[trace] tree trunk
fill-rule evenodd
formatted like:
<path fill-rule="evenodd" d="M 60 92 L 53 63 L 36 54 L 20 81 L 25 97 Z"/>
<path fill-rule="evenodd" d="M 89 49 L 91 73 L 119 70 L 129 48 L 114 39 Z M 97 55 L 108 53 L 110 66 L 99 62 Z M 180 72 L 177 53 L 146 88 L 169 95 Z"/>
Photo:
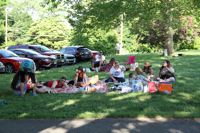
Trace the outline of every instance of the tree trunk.
<path fill-rule="evenodd" d="M 172 55 L 174 52 L 174 45 L 173 40 L 174 32 L 172 28 L 169 28 L 167 32 L 166 31 L 166 36 L 164 42 L 164 49 L 167 49 L 167 53 L 168 55 Z"/>

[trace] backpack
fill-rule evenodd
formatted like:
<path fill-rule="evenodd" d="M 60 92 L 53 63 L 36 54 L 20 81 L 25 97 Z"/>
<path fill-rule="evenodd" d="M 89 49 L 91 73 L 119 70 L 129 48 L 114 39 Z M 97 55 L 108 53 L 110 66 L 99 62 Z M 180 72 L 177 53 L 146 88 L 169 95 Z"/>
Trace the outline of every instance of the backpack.
<path fill-rule="evenodd" d="M 33 61 L 29 59 L 25 60 L 24 59 L 20 65 L 20 71 L 24 71 L 28 72 L 35 73 L 36 69 L 36 67 L 34 61 Z"/>

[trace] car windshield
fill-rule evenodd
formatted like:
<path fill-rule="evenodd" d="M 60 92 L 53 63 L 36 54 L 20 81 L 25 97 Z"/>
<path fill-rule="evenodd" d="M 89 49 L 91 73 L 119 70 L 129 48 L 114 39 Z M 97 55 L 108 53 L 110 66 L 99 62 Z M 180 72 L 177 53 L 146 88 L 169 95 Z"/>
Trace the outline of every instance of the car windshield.
<path fill-rule="evenodd" d="M 17 57 L 19 56 L 14 53 L 10 51 L 6 50 L 2 50 L 1 52 L 0 50 L 0 54 L 5 58 L 12 57 Z"/>
<path fill-rule="evenodd" d="M 52 51 L 50 49 L 44 46 L 38 46 L 38 48 L 39 48 L 41 52 L 47 52 Z"/>
<path fill-rule="evenodd" d="M 30 50 L 26 49 L 25 53 L 26 52 L 29 54 L 34 55 L 38 55 L 39 53 L 32 50 Z"/>
<path fill-rule="evenodd" d="M 80 48 L 79 51 L 82 52 L 91 52 L 86 48 Z"/>

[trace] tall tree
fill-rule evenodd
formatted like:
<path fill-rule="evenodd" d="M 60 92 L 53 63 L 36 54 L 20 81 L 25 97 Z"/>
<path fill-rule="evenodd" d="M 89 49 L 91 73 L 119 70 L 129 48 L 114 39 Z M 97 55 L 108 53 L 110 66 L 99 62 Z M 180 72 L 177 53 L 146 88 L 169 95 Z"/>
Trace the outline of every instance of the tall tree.
<path fill-rule="evenodd" d="M 29 37 L 29 42 L 42 44 L 55 49 L 59 49 L 63 47 L 65 45 L 69 45 L 70 29 L 69 25 L 62 18 L 56 17 L 50 17 L 48 18 L 47 18 L 39 20 L 32 24 L 30 29 L 29 30 L 27 34 Z"/>
<path fill-rule="evenodd" d="M 123 21 L 126 22 L 131 22 L 133 27 L 131 28 L 140 30 L 147 31 L 154 25 L 159 21 L 159 22 L 163 27 L 159 33 L 163 34 L 163 39 L 161 43 L 163 48 L 167 50 L 169 55 L 173 53 L 174 49 L 173 48 L 173 38 L 175 30 L 179 27 L 180 16 L 189 15 L 193 15 L 198 12 L 199 12 L 199 8 L 196 8 L 199 4 L 198 0 L 88 0 L 77 0 L 76 3 L 75 9 L 77 9 L 79 16 L 80 21 L 83 21 L 93 23 L 92 28 L 103 28 L 107 29 L 112 28 L 119 26 L 121 22 L 119 17 L 122 15 L 124 16 Z M 50 0 L 54 5 L 58 4 L 58 1 Z M 68 4 L 72 2 L 71 0 L 62 0 Z M 79 3 L 87 2 L 87 6 Z M 87 23 L 86 24 L 87 27 Z"/>

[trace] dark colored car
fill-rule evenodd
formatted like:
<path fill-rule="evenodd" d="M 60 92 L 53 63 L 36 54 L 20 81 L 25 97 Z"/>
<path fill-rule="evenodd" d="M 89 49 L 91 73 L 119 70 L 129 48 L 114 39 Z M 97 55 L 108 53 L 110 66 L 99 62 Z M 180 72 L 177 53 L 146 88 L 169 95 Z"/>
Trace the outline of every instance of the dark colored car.
<path fill-rule="evenodd" d="M 35 51 L 28 49 L 12 49 L 11 51 L 20 56 L 20 57 L 24 57 L 29 58 L 33 60 L 35 62 L 36 66 L 37 69 L 44 68 L 49 68 L 55 64 L 56 64 L 56 59 L 53 59 L 55 58 L 49 56 L 43 55 Z"/>
<path fill-rule="evenodd" d="M 1 61 L 0 64 L 0 73 L 6 72 L 5 71 L 5 67 L 3 63 Z"/>
<path fill-rule="evenodd" d="M 93 53 L 94 52 L 85 47 L 81 46 L 68 46 L 70 47 L 65 47 L 60 50 L 60 52 L 62 52 L 64 54 L 71 54 L 75 56 L 78 61 L 81 61 L 88 60 L 92 59 Z"/>
<path fill-rule="evenodd" d="M 30 49 L 35 51 L 43 55 L 50 56 L 56 59 L 56 64 L 59 66 L 66 64 L 65 63 L 64 55 L 60 52 L 55 50 L 50 49 L 42 45 L 29 45 L 17 44 L 19 45 L 11 46 L 7 49 L 9 50 L 14 49 Z"/>
<path fill-rule="evenodd" d="M 19 70 L 20 66 L 20 63 L 25 60 L 30 60 L 32 59 L 24 58 L 20 57 L 14 53 L 8 50 L 0 50 L 0 62 L 2 62 L 5 66 L 5 72 L 10 73 L 14 72 Z"/>

